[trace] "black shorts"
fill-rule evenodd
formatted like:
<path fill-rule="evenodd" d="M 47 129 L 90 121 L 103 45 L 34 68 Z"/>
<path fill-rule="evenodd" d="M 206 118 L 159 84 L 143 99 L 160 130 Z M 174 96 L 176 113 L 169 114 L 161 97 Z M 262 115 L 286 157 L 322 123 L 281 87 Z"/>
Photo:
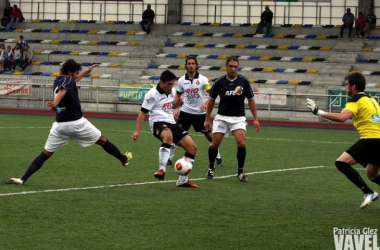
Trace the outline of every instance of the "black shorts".
<path fill-rule="evenodd" d="M 212 131 L 210 130 L 206 130 L 204 126 L 205 118 L 206 118 L 206 114 L 197 115 L 191 114 L 181 111 L 179 117 L 177 121 L 177 124 L 181 126 L 184 130 L 188 131 L 192 125 L 194 129 L 196 132 L 200 132 L 204 134 L 207 134 Z"/>
<path fill-rule="evenodd" d="M 355 160 L 355 161 L 359 163 L 364 167 L 369 163 L 374 164 L 380 165 L 380 139 L 361 139 L 358 141 L 347 150 L 346 153 L 350 154 Z"/>
<path fill-rule="evenodd" d="M 172 131 L 173 139 L 173 143 L 175 143 L 177 145 L 182 139 L 188 135 L 189 135 L 187 131 L 186 131 L 176 124 L 172 124 L 164 122 L 155 122 L 153 126 L 153 135 L 161 141 L 162 141 L 161 136 L 161 134 L 164 130 L 169 129 Z"/>

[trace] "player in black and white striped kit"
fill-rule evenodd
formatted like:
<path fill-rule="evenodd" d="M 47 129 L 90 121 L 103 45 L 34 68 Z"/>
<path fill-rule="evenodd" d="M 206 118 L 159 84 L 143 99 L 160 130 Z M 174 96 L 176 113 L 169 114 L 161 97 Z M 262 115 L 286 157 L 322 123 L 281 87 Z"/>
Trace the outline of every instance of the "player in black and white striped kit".
<path fill-rule="evenodd" d="M 138 117 L 135 131 L 132 135 L 132 139 L 135 143 L 139 137 L 145 116 L 149 113 L 149 122 L 150 128 L 154 136 L 162 142 L 161 146 L 159 149 L 159 170 L 155 172 L 154 177 L 162 181 L 165 177 L 166 167 L 170 154 L 170 148 L 173 143 L 184 148 L 186 152 L 183 157 L 192 163 L 193 163 L 197 149 L 197 147 L 189 135 L 187 131 L 183 130 L 174 120 L 173 112 L 175 108 L 183 104 L 180 99 L 175 100 L 176 91 L 173 87 L 177 78 L 171 71 L 167 70 L 161 74 L 159 82 L 156 87 L 149 90 L 145 97 L 140 111 Z M 180 175 L 176 185 L 179 187 L 185 187 L 198 188 L 198 186 L 190 181 L 187 175 Z"/>
<path fill-rule="evenodd" d="M 192 125 L 195 131 L 204 134 L 207 140 L 211 143 L 212 138 L 212 134 L 210 130 L 204 128 L 204 122 L 206 115 L 206 111 L 208 100 L 206 93 L 209 94 L 211 87 L 206 77 L 202 75 L 197 71 L 198 63 L 195 57 L 188 57 L 185 62 L 187 73 L 183 76 L 179 78 L 176 89 L 177 89 L 177 93 L 176 98 L 180 98 L 183 96 L 184 103 L 182 107 L 175 110 L 175 117 L 178 118 L 177 124 L 187 131 L 188 131 Z M 170 158 L 167 165 L 172 165 L 172 160 L 176 147 L 172 145 Z M 220 156 L 219 151 L 216 160 L 218 167 L 223 165 L 221 156 Z"/>

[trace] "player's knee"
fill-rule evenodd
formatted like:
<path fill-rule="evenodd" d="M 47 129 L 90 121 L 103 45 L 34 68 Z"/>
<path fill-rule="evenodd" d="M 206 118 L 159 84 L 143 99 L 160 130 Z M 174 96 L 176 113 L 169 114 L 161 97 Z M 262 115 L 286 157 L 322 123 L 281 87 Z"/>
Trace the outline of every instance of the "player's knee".
<path fill-rule="evenodd" d="M 188 147 L 186 151 L 191 154 L 195 155 L 197 151 L 197 147 L 194 143 L 193 145 L 191 145 Z"/>
<path fill-rule="evenodd" d="M 368 170 L 366 174 L 369 179 L 369 180 L 373 181 L 375 179 L 379 176 L 378 173 L 376 173 L 369 171 L 368 173 Z"/>
<path fill-rule="evenodd" d="M 242 141 L 237 141 L 237 147 L 240 148 L 244 148 L 246 145 L 245 140 L 240 140 Z"/>
<path fill-rule="evenodd" d="M 350 164 L 349 164 L 345 162 L 339 161 L 335 161 L 335 165 L 339 171 L 343 172 L 345 169 L 345 168 L 350 167 Z"/>

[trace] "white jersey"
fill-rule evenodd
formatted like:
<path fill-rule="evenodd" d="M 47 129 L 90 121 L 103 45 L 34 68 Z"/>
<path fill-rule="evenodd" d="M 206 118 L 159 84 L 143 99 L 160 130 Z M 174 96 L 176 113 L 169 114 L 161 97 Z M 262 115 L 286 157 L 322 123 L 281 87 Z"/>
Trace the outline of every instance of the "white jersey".
<path fill-rule="evenodd" d="M 187 73 L 178 80 L 177 89 L 178 92 L 184 94 L 184 104 L 181 108 L 181 111 L 192 114 L 206 114 L 206 112 L 201 110 L 201 106 L 206 102 L 207 97 L 205 97 L 205 92 L 211 89 L 210 85 L 207 78 L 197 72 L 194 79 L 190 79 Z"/>
<path fill-rule="evenodd" d="M 152 131 L 153 131 L 153 124 L 156 122 L 164 122 L 172 124 L 176 124 L 173 115 L 173 104 L 176 92 L 175 88 L 172 88 L 171 94 L 167 95 L 161 88 L 157 87 L 150 89 L 147 93 L 144 99 L 142 106 L 142 110 L 148 112 L 149 110 L 149 124 Z"/>

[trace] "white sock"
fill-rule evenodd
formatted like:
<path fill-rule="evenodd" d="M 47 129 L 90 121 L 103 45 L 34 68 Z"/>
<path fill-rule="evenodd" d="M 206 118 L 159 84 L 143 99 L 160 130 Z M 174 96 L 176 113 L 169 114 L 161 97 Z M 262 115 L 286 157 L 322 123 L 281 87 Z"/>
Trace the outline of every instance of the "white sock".
<path fill-rule="evenodd" d="M 180 175 L 178 181 L 179 179 L 179 182 L 183 183 L 188 181 L 188 176 L 186 175 Z"/>
<path fill-rule="evenodd" d="M 169 159 L 170 151 L 169 149 L 164 147 L 160 147 L 159 150 L 159 169 L 161 169 L 165 171 L 166 173 L 166 167 L 168 159 Z"/>
<path fill-rule="evenodd" d="M 172 160 L 175 154 L 175 153 L 177 146 L 174 144 L 172 144 L 170 148 L 170 158 L 169 156 L 170 160 Z"/>
<path fill-rule="evenodd" d="M 219 154 L 219 150 L 218 148 L 218 153 L 216 158 L 220 159 L 221 157 L 220 152 Z"/>

